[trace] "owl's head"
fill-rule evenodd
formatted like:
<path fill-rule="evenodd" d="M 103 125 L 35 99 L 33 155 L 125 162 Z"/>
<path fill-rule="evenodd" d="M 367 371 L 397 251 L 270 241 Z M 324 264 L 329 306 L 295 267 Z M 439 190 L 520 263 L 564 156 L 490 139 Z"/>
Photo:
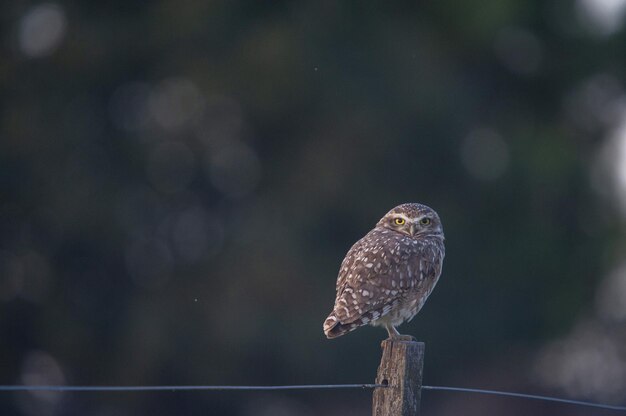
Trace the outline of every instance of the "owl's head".
<path fill-rule="evenodd" d="M 389 211 L 377 224 L 377 227 L 382 227 L 413 237 L 418 237 L 427 235 L 444 236 L 441 222 L 437 213 L 432 209 L 425 205 L 417 203 L 406 203 L 398 206 Z"/>

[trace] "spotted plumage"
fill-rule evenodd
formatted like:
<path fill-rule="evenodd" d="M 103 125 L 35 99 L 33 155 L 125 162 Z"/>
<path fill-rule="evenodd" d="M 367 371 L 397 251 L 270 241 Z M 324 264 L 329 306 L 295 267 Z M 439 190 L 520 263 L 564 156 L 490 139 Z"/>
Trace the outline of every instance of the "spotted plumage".
<path fill-rule="evenodd" d="M 385 326 L 391 338 L 402 338 L 395 327 L 406 321 L 410 321 L 420 310 L 437 282 L 441 272 L 443 259 L 445 254 L 443 229 L 437 213 L 425 205 L 414 203 L 408 203 L 397 206 L 386 214 L 368 234 L 354 244 L 345 257 L 340 267 L 336 288 L 337 293 L 333 310 L 323 324 L 324 332 L 328 338 L 336 338 L 364 325 Z"/>

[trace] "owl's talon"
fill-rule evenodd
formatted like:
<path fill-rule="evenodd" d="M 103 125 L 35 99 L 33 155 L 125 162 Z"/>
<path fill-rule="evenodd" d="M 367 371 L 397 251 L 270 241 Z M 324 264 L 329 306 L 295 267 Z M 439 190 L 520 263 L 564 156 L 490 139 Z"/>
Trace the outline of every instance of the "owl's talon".
<path fill-rule="evenodd" d="M 389 338 L 392 341 L 399 341 L 412 342 L 416 342 L 417 340 L 416 338 L 410 335 L 396 335 Z"/>

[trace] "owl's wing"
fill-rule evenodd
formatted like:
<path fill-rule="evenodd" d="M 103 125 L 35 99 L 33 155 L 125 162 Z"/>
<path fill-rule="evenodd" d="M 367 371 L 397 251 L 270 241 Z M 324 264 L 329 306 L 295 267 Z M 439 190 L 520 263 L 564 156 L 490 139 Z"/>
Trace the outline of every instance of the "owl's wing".
<path fill-rule="evenodd" d="M 359 257 L 359 253 L 362 249 L 362 240 L 359 240 L 352 246 L 346 255 L 341 265 L 336 284 L 337 299 L 344 290 L 348 279 L 349 271 L 357 258 Z"/>
<path fill-rule="evenodd" d="M 411 257 L 405 250 L 397 248 L 394 240 L 373 231 L 357 242 L 349 251 L 341 266 L 337 283 L 337 295 L 333 312 L 339 323 L 344 324 L 356 323 L 360 318 L 366 318 L 364 324 L 379 318 L 391 310 L 394 300 L 401 296 L 405 288 L 401 288 L 391 279 L 399 277 L 400 273 L 407 274 L 401 270 L 401 263 Z"/>

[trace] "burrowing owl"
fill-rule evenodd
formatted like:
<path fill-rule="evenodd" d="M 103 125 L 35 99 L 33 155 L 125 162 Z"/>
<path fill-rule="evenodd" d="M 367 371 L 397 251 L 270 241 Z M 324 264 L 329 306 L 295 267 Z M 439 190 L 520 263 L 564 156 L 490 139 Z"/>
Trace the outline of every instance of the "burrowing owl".
<path fill-rule="evenodd" d="M 363 325 L 385 326 L 391 339 L 411 339 L 399 334 L 395 327 L 406 321 L 410 321 L 420 310 L 437 282 L 441 272 L 445 251 L 442 225 L 436 212 L 427 206 L 416 203 L 407 203 L 395 207 L 384 216 L 371 231 L 353 245 L 342 262 L 336 286 L 337 293 L 334 308 L 323 324 L 324 332 L 328 338 L 334 338 L 345 334 Z"/>

